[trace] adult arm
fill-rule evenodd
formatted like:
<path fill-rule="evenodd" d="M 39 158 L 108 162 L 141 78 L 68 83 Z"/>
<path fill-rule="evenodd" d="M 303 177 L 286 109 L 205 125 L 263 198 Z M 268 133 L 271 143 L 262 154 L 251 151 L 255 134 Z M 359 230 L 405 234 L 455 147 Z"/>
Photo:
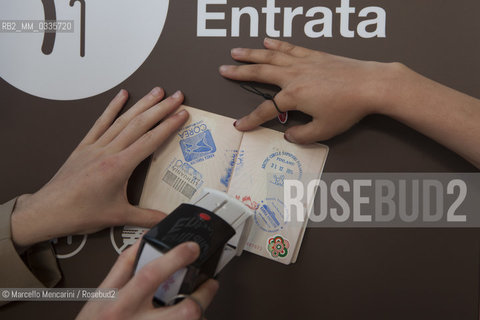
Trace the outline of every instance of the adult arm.
<path fill-rule="evenodd" d="M 137 165 L 157 149 L 165 140 L 187 120 L 189 114 L 185 111 L 175 112 L 183 100 L 183 95 L 179 92 L 161 101 L 164 94 L 163 89 L 155 88 L 126 112 L 116 119 L 117 115 L 129 96 L 125 90 L 121 90 L 53 178 L 36 193 L 19 197 L 11 219 L 13 242 L 19 247 L 27 247 L 40 242 L 68 235 L 92 233 L 107 227 L 129 224 L 144 227 L 151 227 L 160 221 L 165 215 L 158 211 L 141 208 L 131 205 L 127 199 L 126 190 L 128 179 Z"/>
<path fill-rule="evenodd" d="M 70 235 L 90 233 L 111 226 L 128 224 L 146 227 L 151 227 L 164 217 L 164 213 L 134 206 L 129 203 L 126 194 L 127 181 L 136 166 L 150 154 L 154 152 L 189 116 L 186 112 L 175 112 L 183 100 L 183 95 L 179 92 L 162 101 L 164 94 L 163 89 L 155 88 L 121 116 L 116 118 L 128 98 L 128 94 L 124 89 L 112 100 L 104 112 L 58 172 L 47 184 L 34 194 L 25 194 L 0 206 L 0 287 L 52 287 L 62 278 L 49 239 Z"/>
<path fill-rule="evenodd" d="M 449 148 L 480 168 L 480 100 L 454 90 L 422 76 L 399 63 L 383 63 L 357 60 L 333 55 L 293 45 L 286 42 L 270 39 L 264 39 L 265 49 L 234 48 L 231 53 L 235 60 L 253 63 L 244 65 L 226 65 L 220 67 L 220 73 L 225 77 L 235 80 L 263 82 L 277 85 L 282 89 L 274 98 L 281 111 L 299 110 L 312 116 L 312 121 L 306 124 L 289 128 L 285 133 L 285 138 L 289 141 L 302 144 L 328 139 L 347 130 L 366 115 L 376 113 L 391 117 L 426 135 Z M 238 130 L 247 131 L 277 116 L 277 112 L 271 101 L 266 101 L 250 114 L 238 120 L 235 125 Z"/>
<path fill-rule="evenodd" d="M 198 258 L 200 251 L 198 244 L 194 242 L 183 243 L 171 250 L 163 256 L 152 261 L 146 265 L 133 276 L 136 254 L 138 250 L 140 241 L 123 252 L 99 288 L 103 289 L 118 288 L 119 290 L 117 299 L 112 301 L 105 300 L 89 301 L 83 308 L 76 320 L 107 319 L 115 319 L 119 320 L 136 319 L 192 320 L 203 319 L 202 309 L 205 310 L 211 302 L 218 289 L 218 282 L 212 279 L 207 280 L 194 292 L 190 295 L 193 299 L 185 299 L 174 306 L 154 308 L 152 304 L 153 296 L 160 285 L 178 270 L 190 264 Z"/>

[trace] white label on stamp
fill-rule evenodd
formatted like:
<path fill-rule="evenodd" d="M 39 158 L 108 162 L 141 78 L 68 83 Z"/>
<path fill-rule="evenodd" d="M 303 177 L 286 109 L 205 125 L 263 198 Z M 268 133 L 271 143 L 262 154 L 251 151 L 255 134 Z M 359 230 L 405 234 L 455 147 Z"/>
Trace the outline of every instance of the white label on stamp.
<path fill-rule="evenodd" d="M 187 270 L 186 268 L 182 268 L 176 272 L 161 284 L 155 293 L 155 297 L 163 302 L 167 303 L 175 297 L 179 292 L 182 283 L 186 274 Z M 143 248 L 142 253 L 138 261 L 135 273 L 139 270 L 144 266 L 155 259 L 164 255 L 162 253 L 146 242 Z"/>

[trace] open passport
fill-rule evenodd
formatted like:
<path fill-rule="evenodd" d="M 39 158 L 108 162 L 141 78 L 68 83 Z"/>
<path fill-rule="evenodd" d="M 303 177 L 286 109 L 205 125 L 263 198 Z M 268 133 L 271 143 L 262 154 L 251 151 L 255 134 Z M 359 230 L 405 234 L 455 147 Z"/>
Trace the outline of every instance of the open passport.
<path fill-rule="evenodd" d="M 254 212 L 252 228 L 245 249 L 261 256 L 286 264 L 295 262 L 298 254 L 308 220 L 308 215 L 312 209 L 315 190 L 308 190 L 314 194 L 307 195 L 307 185 L 311 180 L 320 178 L 328 152 L 328 147 L 318 144 L 302 146 L 290 143 L 284 139 L 283 133 L 261 127 L 249 132 L 240 132 L 233 127 L 234 119 L 185 106 L 181 106 L 189 112 L 190 118 L 186 124 L 154 153 L 145 181 L 140 202 L 141 207 L 160 210 L 167 213 L 172 211 L 180 204 L 189 201 L 203 186 L 223 191 L 240 200 Z M 295 212 L 295 205 L 290 212 L 291 221 L 286 221 L 284 211 L 284 180 L 293 179 L 302 182 L 305 192 L 303 199 L 304 212 Z M 299 213 L 305 219 L 297 219 Z"/>

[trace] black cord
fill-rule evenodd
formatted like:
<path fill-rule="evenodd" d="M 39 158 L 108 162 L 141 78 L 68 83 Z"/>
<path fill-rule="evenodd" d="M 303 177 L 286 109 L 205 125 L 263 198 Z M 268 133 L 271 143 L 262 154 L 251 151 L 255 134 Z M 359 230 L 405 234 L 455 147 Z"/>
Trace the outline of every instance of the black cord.
<path fill-rule="evenodd" d="M 260 91 L 259 89 L 251 85 L 241 84 L 240 86 L 245 90 L 263 97 L 264 99 L 272 101 L 278 113 L 283 113 L 279 108 L 275 100 L 274 99 L 276 95 L 277 94 L 271 94 Z"/>

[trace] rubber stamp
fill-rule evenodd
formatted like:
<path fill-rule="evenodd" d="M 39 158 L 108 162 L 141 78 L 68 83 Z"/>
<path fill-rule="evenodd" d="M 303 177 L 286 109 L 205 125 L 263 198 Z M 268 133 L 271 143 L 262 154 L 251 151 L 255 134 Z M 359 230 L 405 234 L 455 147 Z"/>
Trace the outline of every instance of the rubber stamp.
<path fill-rule="evenodd" d="M 203 282 L 219 273 L 230 260 L 241 254 L 246 243 L 252 224 L 252 218 L 253 214 L 250 209 L 241 202 L 225 193 L 212 189 L 204 188 L 199 193 L 190 203 L 183 203 L 158 224 L 145 234 L 138 250 L 135 273 L 151 261 L 161 256 L 182 242 L 195 241 L 200 245 L 200 254 L 197 260 L 190 265 L 178 271 L 160 285 L 154 296 L 154 304 L 158 306 L 168 305 L 180 296 L 188 295 L 197 289 Z"/>

